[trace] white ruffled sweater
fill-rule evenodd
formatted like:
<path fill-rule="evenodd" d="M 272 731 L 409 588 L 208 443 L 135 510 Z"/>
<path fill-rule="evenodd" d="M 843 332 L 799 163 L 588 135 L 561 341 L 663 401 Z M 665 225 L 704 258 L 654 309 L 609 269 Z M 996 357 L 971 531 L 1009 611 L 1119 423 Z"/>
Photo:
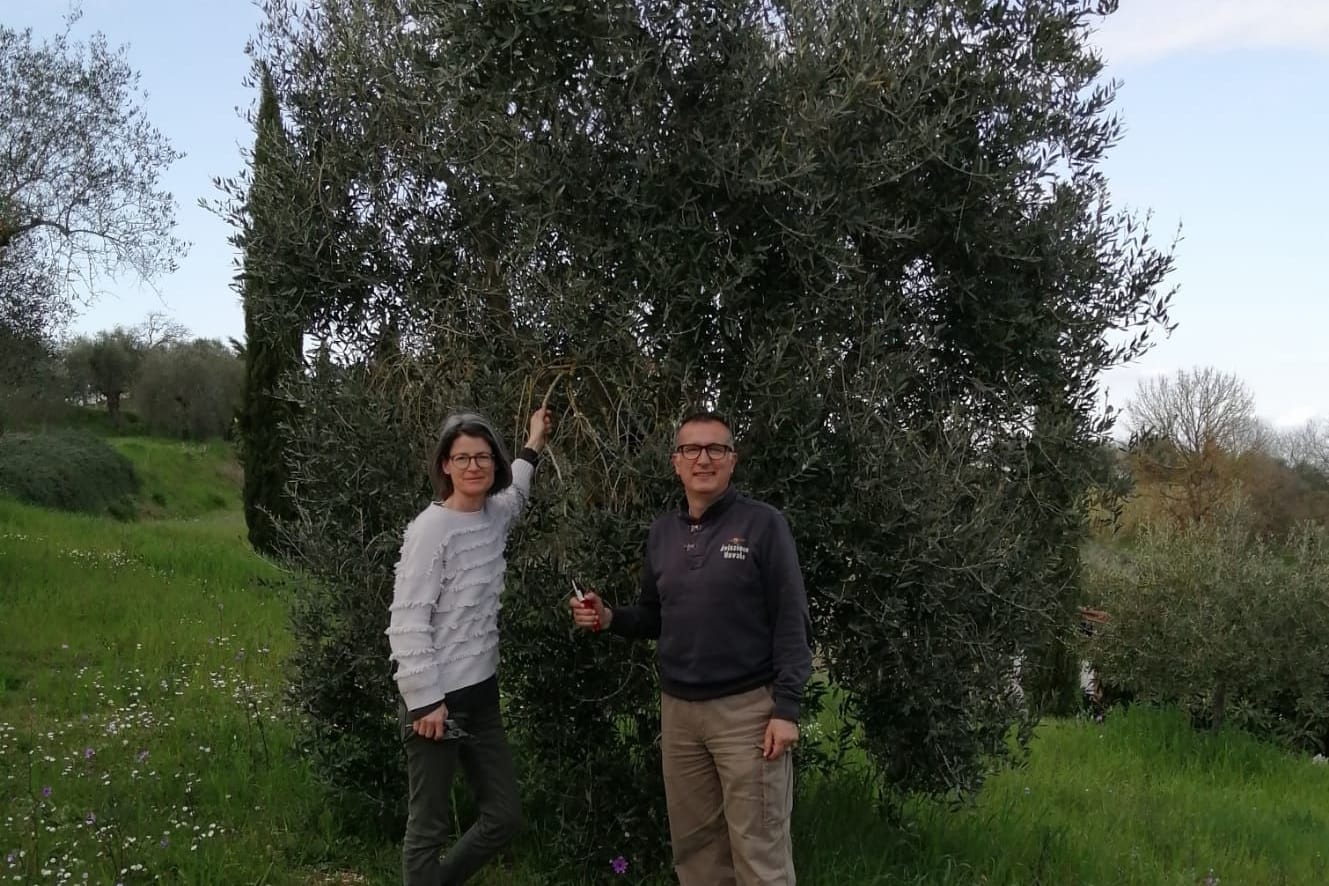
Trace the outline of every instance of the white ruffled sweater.
<path fill-rule="evenodd" d="M 512 464 L 512 485 L 487 499 L 482 509 L 474 512 L 453 511 L 434 502 L 408 525 L 395 572 L 394 594 L 387 631 L 396 667 L 396 681 L 408 709 L 415 710 L 445 699 L 446 694 L 481 682 L 496 674 L 499 657 L 498 613 L 506 563 L 504 553 L 508 531 L 528 499 L 534 464 L 519 457 Z"/>

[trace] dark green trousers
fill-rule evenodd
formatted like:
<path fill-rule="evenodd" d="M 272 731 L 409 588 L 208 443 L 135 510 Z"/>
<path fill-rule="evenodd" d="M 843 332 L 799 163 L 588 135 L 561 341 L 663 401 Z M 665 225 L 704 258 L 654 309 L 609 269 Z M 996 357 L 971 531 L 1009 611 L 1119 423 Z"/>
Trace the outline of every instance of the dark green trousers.
<path fill-rule="evenodd" d="M 403 883 L 407 886 L 461 886 L 513 839 L 521 826 L 520 799 L 514 764 L 497 702 L 458 713 L 468 737 L 440 741 L 422 738 L 414 733 L 404 707 L 402 711 L 402 734 L 407 761 L 409 784 L 409 811 L 403 853 Z M 450 793 L 455 773 L 460 766 L 478 805 L 478 819 L 443 856 L 439 857 L 451 830 Z"/>

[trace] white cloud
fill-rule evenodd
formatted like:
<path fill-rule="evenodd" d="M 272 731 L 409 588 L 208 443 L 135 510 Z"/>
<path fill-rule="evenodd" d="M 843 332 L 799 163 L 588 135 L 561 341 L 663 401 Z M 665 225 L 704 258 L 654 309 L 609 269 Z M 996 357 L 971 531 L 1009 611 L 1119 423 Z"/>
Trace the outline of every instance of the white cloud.
<path fill-rule="evenodd" d="M 1111 402 L 1118 407 L 1124 407 L 1127 402 L 1134 397 L 1140 384 L 1156 377 L 1173 375 L 1180 367 L 1159 363 L 1151 365 L 1142 365 L 1138 361 L 1130 364 L 1112 367 L 1104 372 L 1100 379 L 1103 389 L 1107 391 Z"/>
<path fill-rule="evenodd" d="M 1304 406 L 1291 409 L 1278 415 L 1272 419 L 1272 423 L 1275 428 L 1284 429 L 1304 426 L 1307 422 L 1320 418 L 1315 407 Z"/>
<path fill-rule="evenodd" d="M 1287 48 L 1329 53 L 1329 0 L 1152 0 L 1124 0 L 1118 12 L 1108 17 L 1094 38 L 1110 65 L 1150 61 L 1177 54 L 1242 49 Z"/>

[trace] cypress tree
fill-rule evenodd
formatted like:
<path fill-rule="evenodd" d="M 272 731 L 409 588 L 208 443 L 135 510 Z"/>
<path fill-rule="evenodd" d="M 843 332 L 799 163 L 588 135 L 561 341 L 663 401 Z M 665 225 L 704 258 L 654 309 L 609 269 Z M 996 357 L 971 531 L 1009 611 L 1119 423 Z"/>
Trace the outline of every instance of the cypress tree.
<path fill-rule="evenodd" d="M 240 421 L 244 483 L 243 500 L 249 540 L 256 550 L 271 554 L 281 553 L 279 523 L 292 515 L 286 488 L 284 427 L 291 420 L 292 404 L 280 389 L 284 378 L 300 366 L 302 331 L 294 305 L 290 265 L 282 261 L 281 253 L 290 239 L 283 233 L 291 179 L 295 171 L 272 79 L 265 68 L 262 72 L 251 183 L 246 203 L 248 221 L 239 238 L 244 254 L 240 280 L 245 322 L 245 379 Z"/>

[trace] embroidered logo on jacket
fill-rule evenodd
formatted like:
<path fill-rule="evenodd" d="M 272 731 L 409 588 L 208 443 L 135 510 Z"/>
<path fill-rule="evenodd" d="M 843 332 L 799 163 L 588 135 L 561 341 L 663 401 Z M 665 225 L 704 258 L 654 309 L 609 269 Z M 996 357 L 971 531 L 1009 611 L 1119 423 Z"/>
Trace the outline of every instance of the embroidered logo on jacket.
<path fill-rule="evenodd" d="M 733 537 L 722 545 L 721 549 L 724 559 L 746 560 L 749 552 L 749 548 L 746 544 L 746 539 L 742 537 Z"/>

